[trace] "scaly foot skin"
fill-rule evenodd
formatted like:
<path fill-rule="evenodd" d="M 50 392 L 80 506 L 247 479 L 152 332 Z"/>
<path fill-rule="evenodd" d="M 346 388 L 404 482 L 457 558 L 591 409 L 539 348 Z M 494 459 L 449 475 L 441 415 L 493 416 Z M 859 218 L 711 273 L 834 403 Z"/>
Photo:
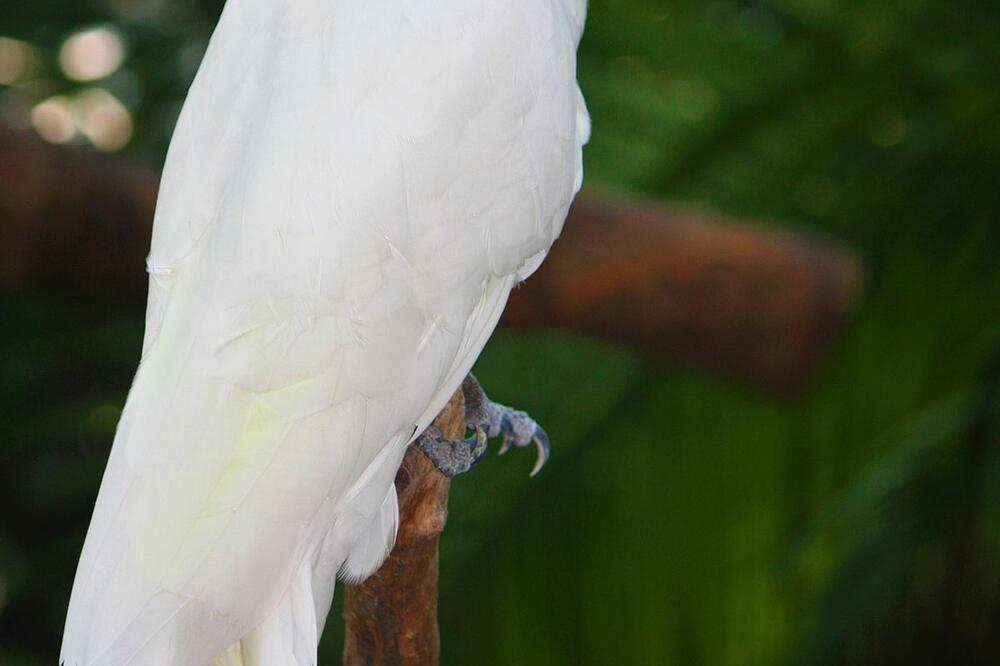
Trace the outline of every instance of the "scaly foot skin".
<path fill-rule="evenodd" d="M 445 476 L 452 477 L 467 472 L 478 464 L 487 451 L 487 439 L 484 430 L 478 429 L 472 437 L 462 440 L 450 440 L 445 438 L 437 427 L 432 425 L 417 438 L 415 444 L 434 464 Z"/>
<path fill-rule="evenodd" d="M 492 402 L 487 396 L 474 376 L 470 373 L 463 383 L 467 428 L 475 433 L 469 439 L 453 441 L 445 439 L 437 428 L 431 426 L 416 440 L 416 445 L 446 476 L 453 477 L 468 471 L 480 461 L 485 453 L 487 439 L 502 436 L 503 440 L 499 453 L 503 456 L 512 446 L 522 448 L 535 444 L 539 455 L 530 476 L 535 476 L 544 466 L 550 455 L 549 438 L 543 429 L 526 413 Z"/>

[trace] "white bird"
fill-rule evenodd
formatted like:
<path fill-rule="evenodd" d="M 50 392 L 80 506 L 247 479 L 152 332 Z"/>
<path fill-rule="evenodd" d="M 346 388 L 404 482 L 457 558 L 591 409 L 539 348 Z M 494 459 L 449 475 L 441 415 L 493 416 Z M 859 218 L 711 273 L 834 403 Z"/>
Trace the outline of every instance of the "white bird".
<path fill-rule="evenodd" d="M 576 51 L 585 19 L 586 0 L 228 0 L 178 123 L 165 166 L 148 265 L 150 284 L 142 358 L 122 416 L 77 572 L 60 657 L 65 666 L 303 666 L 316 664 L 316 649 L 338 578 L 362 580 L 380 566 L 394 539 L 398 512 L 393 480 L 405 451 L 460 386 L 493 330 L 512 288 L 537 268 L 558 235 L 582 178 L 581 151 L 590 127 L 576 79 Z"/>

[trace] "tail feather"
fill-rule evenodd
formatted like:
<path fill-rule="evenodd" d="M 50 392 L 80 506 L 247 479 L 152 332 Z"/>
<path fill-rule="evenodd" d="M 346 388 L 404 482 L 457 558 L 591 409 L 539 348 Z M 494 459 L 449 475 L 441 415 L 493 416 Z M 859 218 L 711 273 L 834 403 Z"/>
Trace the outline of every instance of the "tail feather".
<path fill-rule="evenodd" d="M 364 580 L 380 567 L 388 555 L 394 543 L 399 523 L 399 512 L 397 496 L 394 485 L 386 495 L 378 512 L 364 536 L 354 545 L 342 567 L 340 574 L 343 579 L 349 582 L 356 582 Z"/>

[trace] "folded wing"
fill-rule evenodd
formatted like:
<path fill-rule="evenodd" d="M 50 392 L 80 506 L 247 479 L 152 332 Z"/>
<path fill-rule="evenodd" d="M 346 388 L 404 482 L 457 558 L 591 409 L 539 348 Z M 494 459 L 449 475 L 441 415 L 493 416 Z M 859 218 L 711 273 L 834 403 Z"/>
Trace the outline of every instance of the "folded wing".
<path fill-rule="evenodd" d="M 180 120 L 165 169 L 150 258 L 150 292 L 143 357 L 117 433 L 75 582 L 61 660 L 72 666 L 206 664 L 267 620 L 308 566 L 317 621 L 321 626 L 337 572 L 361 577 L 378 565 L 393 535 L 391 484 L 406 446 L 446 402 L 482 350 L 516 281 L 535 269 L 559 231 L 578 181 L 585 114 L 574 81 L 575 28 L 558 5 L 545 3 L 442 2 L 386 3 L 324 2 L 282 3 L 230 0 Z"/>

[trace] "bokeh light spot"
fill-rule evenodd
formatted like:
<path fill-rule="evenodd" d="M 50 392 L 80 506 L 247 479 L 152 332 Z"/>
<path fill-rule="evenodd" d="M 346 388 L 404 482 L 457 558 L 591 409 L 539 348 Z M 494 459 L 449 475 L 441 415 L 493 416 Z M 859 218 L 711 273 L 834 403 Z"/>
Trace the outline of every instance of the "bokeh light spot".
<path fill-rule="evenodd" d="M 873 139 L 876 144 L 881 147 L 888 148 L 895 146 L 902 142 L 906 135 L 907 131 L 907 123 L 903 118 L 897 117 L 889 120 L 878 127 L 873 134 Z"/>
<path fill-rule="evenodd" d="M 4 37 L 0 37 L 0 84 L 9 85 L 28 78 L 34 72 L 36 61 L 34 50 L 30 44 L 22 41 Z"/>
<path fill-rule="evenodd" d="M 59 57 L 60 65 L 68 78 L 78 81 L 91 81 L 106 77 L 118 70 L 125 58 L 125 49 L 123 40 L 115 30 L 105 27 L 100 27 L 76 33 L 67 39 L 61 47 Z"/>
<path fill-rule="evenodd" d="M 76 116 L 79 129 L 97 149 L 107 152 L 114 152 L 126 146 L 132 138 L 133 130 L 133 122 L 129 112 L 122 103 L 107 91 L 99 88 L 93 88 L 80 93 L 75 103 Z"/>
<path fill-rule="evenodd" d="M 35 106 L 31 115 L 31 122 L 40 136 L 47 141 L 54 143 L 65 143 L 71 141 L 76 135 L 76 127 L 71 101 L 64 97 L 53 97 L 42 102 Z"/>

